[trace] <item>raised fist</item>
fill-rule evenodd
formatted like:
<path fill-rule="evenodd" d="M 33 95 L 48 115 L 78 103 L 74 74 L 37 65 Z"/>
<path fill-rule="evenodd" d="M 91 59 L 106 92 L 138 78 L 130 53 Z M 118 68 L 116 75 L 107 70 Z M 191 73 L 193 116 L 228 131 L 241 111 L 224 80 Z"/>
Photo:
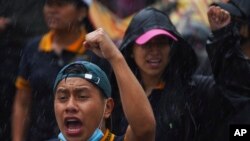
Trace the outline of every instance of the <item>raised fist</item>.
<path fill-rule="evenodd" d="M 212 31 L 217 30 L 224 27 L 230 23 L 231 21 L 231 16 L 229 12 L 217 6 L 213 6 L 209 7 L 209 8 L 207 13 L 210 26 L 210 27 Z"/>

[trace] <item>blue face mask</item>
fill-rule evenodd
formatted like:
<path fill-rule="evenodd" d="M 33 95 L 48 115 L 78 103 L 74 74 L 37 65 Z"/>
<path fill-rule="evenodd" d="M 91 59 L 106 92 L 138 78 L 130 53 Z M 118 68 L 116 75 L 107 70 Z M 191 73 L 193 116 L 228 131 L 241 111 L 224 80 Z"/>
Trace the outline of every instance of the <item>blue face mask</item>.
<path fill-rule="evenodd" d="M 58 136 L 58 138 L 62 141 L 67 141 L 61 132 L 60 132 Z"/>
<path fill-rule="evenodd" d="M 88 140 L 89 141 L 100 141 L 103 136 L 104 136 L 102 132 L 99 128 L 97 128 L 92 135 Z M 58 138 L 62 141 L 67 141 L 65 137 L 64 137 L 62 133 L 61 132 L 58 136 Z"/>
<path fill-rule="evenodd" d="M 89 141 L 100 141 L 103 136 L 104 136 L 102 132 L 99 128 L 97 128 L 92 135 L 88 140 Z"/>

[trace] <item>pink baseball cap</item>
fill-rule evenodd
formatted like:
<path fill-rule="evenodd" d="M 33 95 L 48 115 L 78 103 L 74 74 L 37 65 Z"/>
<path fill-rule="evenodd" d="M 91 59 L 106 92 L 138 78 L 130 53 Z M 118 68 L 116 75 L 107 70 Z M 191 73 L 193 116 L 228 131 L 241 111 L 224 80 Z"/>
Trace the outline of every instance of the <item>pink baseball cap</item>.
<path fill-rule="evenodd" d="M 175 41 L 179 41 L 178 40 L 174 35 L 167 31 L 162 29 L 152 29 L 148 31 L 143 34 L 136 39 L 136 44 L 141 45 L 145 44 L 147 42 L 154 37 L 160 35 L 164 35 Z"/>

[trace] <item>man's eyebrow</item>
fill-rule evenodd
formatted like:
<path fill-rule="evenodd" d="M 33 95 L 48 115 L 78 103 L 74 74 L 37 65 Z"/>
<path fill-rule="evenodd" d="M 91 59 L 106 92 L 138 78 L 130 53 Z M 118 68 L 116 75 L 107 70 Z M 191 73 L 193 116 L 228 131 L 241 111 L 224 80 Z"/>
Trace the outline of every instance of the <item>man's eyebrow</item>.
<path fill-rule="evenodd" d="M 82 90 L 86 90 L 90 88 L 86 86 L 77 86 L 79 87 L 75 87 L 74 90 L 75 91 L 76 90 L 77 91 Z"/>
<path fill-rule="evenodd" d="M 60 87 L 55 91 L 58 92 L 66 92 L 67 90 L 67 89 Z"/>

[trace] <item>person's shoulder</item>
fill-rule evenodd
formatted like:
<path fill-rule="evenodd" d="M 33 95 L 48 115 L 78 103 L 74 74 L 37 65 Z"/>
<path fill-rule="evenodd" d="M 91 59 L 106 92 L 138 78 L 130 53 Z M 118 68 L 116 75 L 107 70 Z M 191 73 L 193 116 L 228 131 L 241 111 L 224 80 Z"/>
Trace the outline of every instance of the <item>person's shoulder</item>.
<path fill-rule="evenodd" d="M 29 52 L 32 51 L 37 50 L 38 47 L 42 37 L 40 34 L 39 36 L 37 36 L 33 37 L 28 40 L 26 45 L 24 49 L 25 49 L 25 52 Z"/>
<path fill-rule="evenodd" d="M 27 46 L 33 46 L 31 45 L 35 46 L 33 45 L 38 45 L 42 37 L 42 35 L 38 35 L 38 36 L 33 37 L 28 40 Z"/>
<path fill-rule="evenodd" d="M 216 82 L 213 75 L 194 75 L 193 74 L 192 79 L 189 84 L 190 88 L 191 88 L 190 91 L 191 95 L 194 99 L 194 97 L 201 99 L 207 100 L 214 97 L 214 96 L 218 94 L 218 96 L 220 92 L 218 88 L 219 88 L 216 84 Z"/>

